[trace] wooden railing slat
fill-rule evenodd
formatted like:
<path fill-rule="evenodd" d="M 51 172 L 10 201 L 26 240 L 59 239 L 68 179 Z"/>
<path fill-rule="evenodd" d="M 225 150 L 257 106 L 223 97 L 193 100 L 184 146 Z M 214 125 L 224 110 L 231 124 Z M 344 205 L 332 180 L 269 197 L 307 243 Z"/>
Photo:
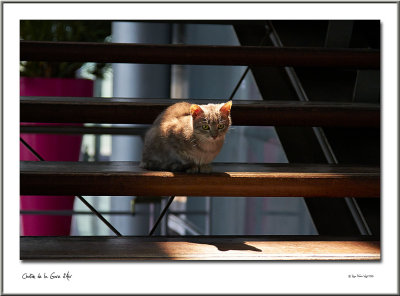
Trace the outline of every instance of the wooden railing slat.
<path fill-rule="evenodd" d="M 380 108 L 378 104 L 356 103 L 314 102 L 283 101 L 233 100 L 232 115 L 233 124 L 251 126 L 255 125 L 272 126 L 317 126 L 378 127 L 380 123 Z M 182 100 L 160 99 L 101 98 L 75 98 L 53 97 L 21 97 L 20 114 L 22 122 L 98 123 L 132 123 L 151 124 L 158 115 L 169 106 Z M 216 103 L 223 102 L 222 100 L 190 100 L 186 100 L 198 104 Z"/>
<path fill-rule="evenodd" d="M 216 196 L 303 197 L 380 197 L 380 180 L 378 167 L 336 165 L 255 164 L 225 164 L 217 163 L 213 165 L 214 172 L 210 174 L 197 174 L 177 173 L 161 171 L 148 171 L 140 168 L 136 162 L 30 162 L 22 161 L 21 165 L 20 182 L 22 195 L 125 195 L 162 196 L 179 195 L 202 196 Z"/>
<path fill-rule="evenodd" d="M 20 259 L 25 260 L 107 260 L 380 260 L 380 245 L 379 241 L 361 239 L 353 240 L 327 239 L 317 236 L 313 237 L 307 236 L 279 236 L 247 237 L 227 236 L 218 237 L 212 236 L 206 237 L 102 237 L 21 237 L 21 252 Z"/>
<path fill-rule="evenodd" d="M 282 48 L 259 46 L 228 46 L 167 44 L 169 45 L 151 44 L 105 43 L 74 42 L 20 41 L 20 61 L 53 61 L 76 62 L 123 63 L 172 64 L 217 65 L 280 66 L 313 67 L 380 68 L 380 54 L 379 50 L 361 49 L 337 49 L 286 47 Z"/>

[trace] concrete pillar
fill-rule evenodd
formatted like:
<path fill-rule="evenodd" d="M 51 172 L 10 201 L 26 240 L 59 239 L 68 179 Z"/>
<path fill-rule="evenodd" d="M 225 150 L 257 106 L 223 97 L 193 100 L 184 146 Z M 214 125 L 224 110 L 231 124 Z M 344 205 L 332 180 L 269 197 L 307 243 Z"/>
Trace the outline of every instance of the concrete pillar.
<path fill-rule="evenodd" d="M 170 93 L 170 65 L 131 64 L 117 63 L 113 65 L 114 82 L 113 85 L 113 96 L 118 97 L 141 98 L 168 98 Z M 112 27 L 112 42 L 121 43 L 149 43 L 166 44 L 170 43 L 170 25 L 140 22 L 113 22 Z M 112 136 L 112 150 L 111 161 L 140 161 L 143 143 L 140 136 Z M 112 223 L 123 235 L 144 235 L 148 233 L 151 222 L 148 216 L 118 216 L 112 217 Z M 111 197 L 112 200 L 111 205 L 111 210 L 130 210 L 132 197 Z M 149 205 L 143 204 L 135 207 L 139 211 L 149 211 Z"/>

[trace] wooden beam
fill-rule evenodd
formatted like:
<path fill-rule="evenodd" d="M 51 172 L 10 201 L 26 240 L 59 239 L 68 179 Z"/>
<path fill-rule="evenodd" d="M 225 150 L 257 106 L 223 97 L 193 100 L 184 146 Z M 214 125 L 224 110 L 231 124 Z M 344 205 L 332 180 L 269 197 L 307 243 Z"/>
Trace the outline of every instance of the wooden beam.
<path fill-rule="evenodd" d="M 21 165 L 20 182 L 22 195 L 124 195 L 163 196 L 178 195 L 201 196 L 237 196 L 270 197 L 380 197 L 380 180 L 378 167 L 339 165 L 326 165 L 264 164 L 217 163 L 213 165 L 214 172 L 209 174 L 197 174 L 177 173 L 162 171 L 148 171 L 140 168 L 136 162 L 42 162 L 22 161 Z"/>
<path fill-rule="evenodd" d="M 268 66 L 324 67 L 367 68 L 380 68 L 380 52 L 376 50 L 354 49 L 337 49 L 292 47 L 280 48 L 261 46 L 226 46 L 204 45 L 182 45 L 170 44 L 166 45 L 152 44 L 106 43 L 74 42 L 20 41 L 20 61 L 44 61 L 77 62 L 124 63 L 167 64 L 219 65 L 243 65 Z"/>
<path fill-rule="evenodd" d="M 151 124 L 158 115 L 169 106 L 183 100 L 159 99 L 105 98 L 76 98 L 54 97 L 21 97 L 20 110 L 21 122 L 97 123 L 132 123 Z M 380 108 L 378 104 L 358 103 L 312 102 L 282 101 L 234 100 L 232 110 L 232 118 L 234 125 L 251 125 L 278 126 L 347 126 L 378 127 L 380 123 Z M 219 103 L 223 100 L 190 100 L 186 100 L 198 104 Z"/>
<path fill-rule="evenodd" d="M 23 134 L 81 134 L 104 135 L 137 135 L 144 136 L 149 126 L 131 127 L 120 126 L 116 127 L 92 126 L 84 126 L 62 125 L 32 125 L 28 124 L 20 124 L 20 133 Z"/>
<path fill-rule="evenodd" d="M 298 260 L 380 260 L 380 242 L 362 239 L 348 239 L 344 240 L 317 236 L 269 236 L 237 237 L 233 236 L 187 237 L 87 237 L 77 236 L 79 237 L 21 237 L 20 260 L 27 260 L 260 260 L 273 260 L 277 261 Z"/>

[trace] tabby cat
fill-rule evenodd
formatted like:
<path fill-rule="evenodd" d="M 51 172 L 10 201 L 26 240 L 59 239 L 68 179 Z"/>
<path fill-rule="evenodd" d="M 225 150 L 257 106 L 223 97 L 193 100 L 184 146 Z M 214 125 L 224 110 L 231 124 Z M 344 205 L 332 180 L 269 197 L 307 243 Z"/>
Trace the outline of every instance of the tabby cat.
<path fill-rule="evenodd" d="M 232 101 L 220 104 L 197 105 L 185 102 L 181 102 L 174 104 L 166 109 L 157 117 L 152 126 L 146 134 L 144 144 L 142 158 L 141 167 L 146 169 L 153 170 L 182 171 L 190 173 L 207 173 L 212 171 L 210 164 L 220 151 L 224 143 L 225 136 L 231 124 L 230 109 L 231 111 Z"/>

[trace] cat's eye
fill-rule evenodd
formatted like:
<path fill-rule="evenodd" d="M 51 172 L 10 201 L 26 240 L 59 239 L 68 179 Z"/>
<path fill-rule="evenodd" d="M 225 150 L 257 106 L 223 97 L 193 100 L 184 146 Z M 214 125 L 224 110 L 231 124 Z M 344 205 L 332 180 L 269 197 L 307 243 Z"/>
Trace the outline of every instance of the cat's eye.
<path fill-rule="evenodd" d="M 226 126 L 224 124 L 218 124 L 218 129 L 222 129 Z"/>
<path fill-rule="evenodd" d="M 209 130 L 210 129 L 209 125 L 202 125 L 203 130 Z"/>

